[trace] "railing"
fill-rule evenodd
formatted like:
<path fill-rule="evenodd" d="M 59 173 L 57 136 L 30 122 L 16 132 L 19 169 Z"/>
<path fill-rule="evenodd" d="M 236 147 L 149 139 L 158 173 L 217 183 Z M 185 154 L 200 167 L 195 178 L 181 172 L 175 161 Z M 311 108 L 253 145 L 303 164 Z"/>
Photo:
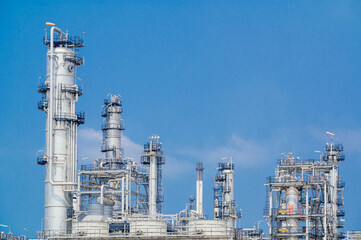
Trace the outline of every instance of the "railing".
<path fill-rule="evenodd" d="M 219 174 L 215 175 L 215 181 L 220 182 L 226 181 L 225 180 L 225 175 L 223 174 Z"/>
<path fill-rule="evenodd" d="M 342 219 L 338 220 L 337 228 L 344 228 L 344 221 L 345 220 Z"/>
<path fill-rule="evenodd" d="M 334 143 L 333 148 L 332 150 L 335 151 L 339 151 L 339 152 L 343 151 L 343 145 L 341 144 L 335 144 Z M 327 151 L 331 151 L 331 147 L 333 145 L 329 144 L 326 144 L 325 146 L 325 150 Z"/>
<path fill-rule="evenodd" d="M 356 240 L 361 239 L 361 231 L 347 231 L 347 240 Z"/>
<path fill-rule="evenodd" d="M 154 143 L 152 144 L 152 148 L 150 147 L 150 143 L 146 143 L 145 145 L 144 143 L 144 152 L 147 152 L 145 153 L 153 151 L 154 152 L 161 152 L 162 150 L 162 145 L 159 143 Z"/>
<path fill-rule="evenodd" d="M 345 155 L 340 153 L 339 153 L 337 157 L 337 161 L 344 161 L 345 159 Z"/>
<path fill-rule="evenodd" d="M 48 161 L 47 160 L 45 156 L 46 155 L 41 155 L 37 156 L 37 164 L 39 165 L 43 165 L 47 164 Z"/>
<path fill-rule="evenodd" d="M 47 102 L 45 97 L 41 97 L 43 98 L 38 102 L 38 109 L 43 111 L 47 109 L 48 107 L 48 102 Z"/>
<path fill-rule="evenodd" d="M 337 187 L 340 188 L 344 188 L 345 186 L 345 181 L 340 177 L 338 177 L 337 183 Z"/>
<path fill-rule="evenodd" d="M 78 54 L 77 54 L 73 56 L 66 56 L 65 59 L 67 61 L 74 63 L 74 65 L 79 66 L 83 64 L 84 60 L 85 59 Z"/>
<path fill-rule="evenodd" d="M 38 92 L 40 93 L 44 93 L 42 94 L 46 93 L 49 89 L 50 90 L 49 86 L 44 83 L 42 83 L 38 85 Z"/>
<path fill-rule="evenodd" d="M 263 230 L 262 229 L 256 230 L 258 229 L 245 229 L 239 228 L 241 229 L 235 229 L 235 235 L 236 239 L 250 239 L 250 238 L 254 239 L 254 238 L 258 239 L 262 239 Z"/>
<path fill-rule="evenodd" d="M 145 165 L 150 164 L 150 156 L 141 156 L 141 164 Z M 162 165 L 165 164 L 165 157 L 163 156 L 156 156 L 158 165 Z"/>
<path fill-rule="evenodd" d="M 219 163 L 218 166 L 219 170 L 233 170 L 234 168 L 234 163 Z"/>
<path fill-rule="evenodd" d="M 113 123 L 107 124 L 103 124 L 101 128 L 103 130 L 108 130 L 112 129 L 117 130 L 124 130 L 125 128 L 123 123 L 122 122 L 118 124 Z"/>
<path fill-rule="evenodd" d="M 120 152 L 120 155 L 123 155 L 124 151 L 124 149 L 122 148 L 117 148 L 114 146 L 109 147 L 105 145 L 103 145 L 101 149 L 102 153 L 103 152 L 115 151 Z"/>
<path fill-rule="evenodd" d="M 61 84 L 61 88 L 60 86 L 61 91 L 66 92 L 72 93 L 74 94 L 78 94 L 80 97 L 83 93 L 83 89 L 77 85 L 76 84 L 72 85 L 66 84 Z"/>
<path fill-rule="evenodd" d="M 71 114 L 58 114 L 54 116 L 55 120 L 62 121 L 71 121 L 75 122 L 79 124 L 84 124 L 85 122 L 85 113 L 83 112 L 77 112 L 75 115 Z"/>
<path fill-rule="evenodd" d="M 85 113 L 83 112 L 78 112 L 76 113 L 77 119 L 77 123 L 80 124 L 84 124 L 85 122 Z"/>
<path fill-rule="evenodd" d="M 94 165 L 81 165 L 80 170 L 89 171 L 94 170 Z"/>
<path fill-rule="evenodd" d="M 27 239 L 26 236 L 15 236 L 10 232 L 7 234 L 3 233 L 5 232 L 0 232 L 0 239 L 3 240 L 25 240 Z"/>
<path fill-rule="evenodd" d="M 66 238 L 79 237 L 112 237 L 127 238 L 131 239 L 136 238 L 148 238 L 180 236 L 186 237 L 191 239 L 194 238 L 213 237 L 216 239 L 228 239 L 231 237 L 235 237 L 239 240 L 241 236 L 256 236 L 261 234 L 261 232 L 233 229 L 228 229 L 222 225 L 213 227 L 199 224 L 196 224 L 191 226 L 174 226 L 171 231 L 167 231 L 167 226 L 140 226 L 136 225 L 133 229 L 126 225 L 122 230 L 109 233 L 109 228 L 97 229 L 84 228 L 73 226 L 73 233 L 68 233 L 64 231 L 42 231 L 38 232 L 38 239 Z"/>
<path fill-rule="evenodd" d="M 319 162 L 319 160 L 311 159 L 304 160 L 300 159 L 297 159 L 297 158 L 290 161 L 286 161 L 286 159 L 277 159 L 277 165 L 280 166 L 288 166 L 301 165 L 306 164 L 306 165 L 310 164 L 314 164 L 315 162 Z"/>
<path fill-rule="evenodd" d="M 54 35 L 54 47 L 58 47 L 62 45 L 67 45 L 68 47 L 75 48 L 84 47 L 84 40 L 78 36 L 68 36 L 66 40 L 64 36 L 60 39 L 58 35 Z M 43 43 L 48 46 L 50 46 L 50 36 L 46 37 L 43 37 Z"/>
<path fill-rule="evenodd" d="M 342 217 L 345 216 L 345 211 L 342 209 L 338 210 L 337 211 L 337 215 L 338 217 Z"/>
<path fill-rule="evenodd" d="M 344 200 L 342 196 L 341 198 L 337 198 L 336 202 L 338 206 L 339 205 L 343 205 L 344 204 Z"/>
<path fill-rule="evenodd" d="M 111 105 L 109 104 L 117 106 L 122 106 L 122 103 L 119 99 L 119 103 L 118 101 L 112 101 L 112 100 L 107 98 L 107 99 L 104 100 L 104 104 L 107 105 Z"/>

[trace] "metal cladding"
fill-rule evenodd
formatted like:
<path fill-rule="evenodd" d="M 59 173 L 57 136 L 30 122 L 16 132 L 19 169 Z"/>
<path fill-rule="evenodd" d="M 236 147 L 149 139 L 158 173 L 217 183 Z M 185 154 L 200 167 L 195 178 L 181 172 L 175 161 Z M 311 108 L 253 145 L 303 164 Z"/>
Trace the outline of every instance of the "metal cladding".
<path fill-rule="evenodd" d="M 291 153 L 284 153 L 278 163 L 275 177 L 269 177 L 267 184 L 267 193 L 266 206 L 264 215 L 269 224 L 269 233 L 270 239 L 288 239 L 292 240 L 301 239 L 339 239 L 345 237 L 343 230 L 344 226 L 343 190 L 344 184 L 338 172 L 338 164 L 344 160 L 343 149 L 342 144 L 335 144 L 331 138 L 331 143 L 326 144 L 325 153 L 321 155 L 319 160 L 302 160 L 298 158 L 295 159 Z"/>
<path fill-rule="evenodd" d="M 76 112 L 75 107 L 78 97 L 82 95 L 82 89 L 78 87 L 76 80 L 76 68 L 83 63 L 83 59 L 76 54 L 76 48 L 83 47 L 84 41 L 78 37 L 72 38 L 55 26 L 50 29 L 50 37 L 46 36 L 44 39 L 44 44 L 50 47 L 47 53 L 47 68 L 46 81 L 39 85 L 38 92 L 44 95 L 42 99 L 38 104 L 38 108 L 46 112 L 46 151 L 44 155 L 38 157 L 37 163 L 41 165 L 45 165 L 45 194 L 44 217 L 44 230 L 48 230 L 62 232 L 70 231 L 70 222 L 66 221 L 72 210 L 72 193 L 76 184 L 77 156 L 77 126 L 84 123 L 84 114 Z"/>

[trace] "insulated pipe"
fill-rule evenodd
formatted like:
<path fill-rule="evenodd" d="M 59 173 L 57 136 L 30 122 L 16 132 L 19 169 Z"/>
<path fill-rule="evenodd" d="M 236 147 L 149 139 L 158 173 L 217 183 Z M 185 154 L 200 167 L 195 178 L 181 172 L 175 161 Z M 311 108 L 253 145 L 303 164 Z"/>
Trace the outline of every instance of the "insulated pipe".
<path fill-rule="evenodd" d="M 121 213 L 124 214 L 124 195 L 125 197 L 124 193 L 124 189 L 125 191 L 124 186 L 124 175 L 121 180 L 122 184 L 121 199 L 122 197 L 121 206 Z"/>
<path fill-rule="evenodd" d="M 287 189 L 286 194 L 287 214 L 290 215 L 294 215 L 294 217 L 291 216 L 287 218 L 286 223 L 287 221 L 287 226 L 289 229 L 290 237 L 287 239 L 292 240 L 296 240 L 299 238 L 291 235 L 299 232 L 299 213 L 298 204 L 299 192 L 295 187 L 291 187 Z"/>
<path fill-rule="evenodd" d="M 65 183 L 67 182 L 57 183 L 55 182 L 52 177 L 53 167 L 52 169 L 53 153 L 53 138 L 52 134 L 53 130 L 53 119 L 54 115 L 53 110 L 55 106 L 54 105 L 53 98 L 55 89 L 54 78 L 54 32 L 55 30 L 58 34 L 60 39 L 62 38 L 62 30 L 56 27 L 52 27 L 50 33 L 50 95 L 49 99 L 48 118 L 48 132 L 47 136 L 49 143 L 48 149 L 48 153 L 49 173 L 49 180 L 50 184 L 55 185 L 76 185 L 76 183 L 75 182 Z"/>
<path fill-rule="evenodd" d="M 196 167 L 197 173 L 196 192 L 197 193 L 196 198 L 196 210 L 198 217 L 202 218 L 203 216 L 203 169 L 204 171 L 203 165 L 200 161 L 198 164 L 197 162 L 197 169 Z"/>

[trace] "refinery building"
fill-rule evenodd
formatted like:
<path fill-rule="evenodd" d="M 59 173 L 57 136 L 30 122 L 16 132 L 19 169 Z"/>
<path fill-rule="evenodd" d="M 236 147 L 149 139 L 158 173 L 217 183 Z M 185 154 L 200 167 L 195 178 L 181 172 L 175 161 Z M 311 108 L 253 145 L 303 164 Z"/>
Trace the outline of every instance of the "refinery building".
<path fill-rule="evenodd" d="M 76 105 L 83 92 L 77 82 L 76 69 L 83 64 L 83 57 L 79 55 L 79 49 L 85 46 L 82 37 L 74 37 L 54 26 L 45 34 L 44 43 L 48 50 L 46 54 L 47 67 L 45 81 L 39 85 L 38 92 L 42 95 L 37 108 L 45 113 L 45 151 L 37 157 L 37 163 L 45 169 L 44 185 L 45 189 L 44 215 L 42 229 L 38 230 L 37 239 L 81 239 L 105 240 L 112 239 L 160 239 L 216 239 L 229 240 L 233 239 L 256 240 L 264 239 L 277 240 L 316 240 L 355 239 L 361 236 L 359 231 L 345 232 L 344 227 L 345 217 L 343 191 L 345 184 L 338 171 L 344 160 L 343 145 L 332 140 L 332 136 L 318 159 L 305 160 L 295 157 L 290 153 L 283 153 L 277 163 L 275 174 L 267 178 L 264 214 L 269 229 L 248 228 L 244 225 L 240 228 L 238 222 L 241 217 L 241 213 L 233 195 L 238 188 L 234 185 L 234 169 L 238 167 L 231 158 L 218 163 L 213 183 L 203 184 L 203 165 L 200 161 L 194 167 L 195 186 L 196 194 L 189 197 L 186 209 L 174 214 L 163 214 L 163 188 L 162 169 L 167 160 L 163 154 L 164 149 L 160 137 L 152 134 L 145 140 L 142 155 L 125 158 L 122 146 L 122 132 L 125 128 L 122 116 L 123 108 L 120 96 L 116 94 L 110 94 L 104 100 L 99 122 L 102 120 L 103 143 L 99 148 L 102 153 L 102 158 L 93 160 L 91 165 L 78 165 L 77 156 L 77 127 L 85 122 L 85 113 L 77 111 Z M 203 187 L 214 188 L 213 216 L 207 218 L 203 212 Z M 21 239 L 10 234 L 1 233 L 0 239 Z"/>

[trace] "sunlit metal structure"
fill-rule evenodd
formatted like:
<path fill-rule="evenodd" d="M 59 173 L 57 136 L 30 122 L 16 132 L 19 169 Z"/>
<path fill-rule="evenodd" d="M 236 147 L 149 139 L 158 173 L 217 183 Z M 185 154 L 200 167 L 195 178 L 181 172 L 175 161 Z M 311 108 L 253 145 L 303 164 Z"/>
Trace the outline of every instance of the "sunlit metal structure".
<path fill-rule="evenodd" d="M 101 114 L 103 121 L 101 128 L 104 140 L 99 148 L 102 156 L 85 165 L 77 166 L 77 126 L 84 123 L 84 114 L 77 112 L 75 106 L 83 89 L 77 85 L 75 69 L 83 63 L 83 59 L 77 53 L 79 47 L 84 47 L 84 41 L 77 37 L 72 37 L 53 25 L 50 30 L 50 36 L 45 36 L 43 43 L 49 47 L 47 54 L 47 72 L 45 82 L 39 85 L 38 92 L 44 95 L 37 107 L 46 112 L 46 153 L 37 157 L 37 163 L 45 166 L 46 171 L 45 184 L 44 229 L 38 233 L 40 239 L 90 239 L 97 240 L 118 239 L 216 239 L 229 240 L 233 239 L 252 240 L 264 240 L 264 232 L 258 228 L 239 228 L 237 224 L 242 215 L 234 200 L 235 186 L 235 162 L 231 159 L 222 159 L 217 168 L 214 180 L 213 218 L 209 218 L 204 214 L 203 187 L 203 163 L 197 163 L 195 185 L 196 199 L 192 194 L 184 209 L 174 214 L 163 214 L 163 174 L 162 169 L 165 162 L 163 145 L 158 135 L 152 135 L 147 139 L 140 157 L 132 158 L 125 158 L 126 149 L 122 148 L 122 132 L 124 128 L 122 102 L 120 95 L 110 94 L 106 96 Z M 269 177 L 267 183 L 267 201 L 264 215 L 269 223 L 269 240 L 323 239 L 327 240 L 344 238 L 343 230 L 344 224 L 343 193 L 344 183 L 339 174 L 338 165 L 344 158 L 342 145 L 334 143 L 332 139 L 319 160 L 302 160 L 290 154 L 282 154 L 282 159 L 278 161 L 275 177 Z M 352 240 L 359 232 L 352 232 L 346 236 Z"/>
<path fill-rule="evenodd" d="M 217 168 L 218 172 L 215 176 L 214 195 L 214 215 L 215 219 L 219 219 L 227 221 L 227 228 L 232 229 L 236 228 L 236 221 L 241 217 L 241 213 L 236 210 L 236 206 L 234 198 L 234 164 L 232 160 L 228 162 L 223 162 L 219 163 Z"/>
<path fill-rule="evenodd" d="M 334 143 L 331 138 L 331 142 L 326 144 L 325 153 L 321 155 L 320 160 L 304 160 L 294 157 L 292 153 L 284 153 L 278 162 L 275 177 L 269 177 L 266 184 L 267 188 L 267 200 L 264 215 L 268 222 L 270 239 L 287 239 L 291 240 L 302 239 L 324 239 L 324 240 L 344 238 L 344 204 L 343 191 L 345 184 L 340 175 L 339 177 L 339 163 L 344 161 L 345 157 L 343 153 L 343 145 Z"/>
<path fill-rule="evenodd" d="M 44 229 L 49 230 L 63 232 L 70 231 L 70 222 L 66 221 L 71 214 L 72 210 L 72 193 L 75 189 L 76 183 L 77 159 L 77 126 L 84 123 L 84 113 L 76 112 L 76 104 L 78 97 L 82 95 L 82 89 L 77 85 L 76 76 L 76 68 L 83 64 L 83 58 L 77 54 L 77 49 L 84 46 L 84 41 L 78 37 L 72 37 L 53 25 L 50 30 L 50 36 L 46 35 L 44 38 L 44 44 L 49 47 L 47 54 L 47 68 L 46 79 L 44 83 L 39 85 L 38 92 L 43 94 L 43 97 L 38 104 L 38 108 L 46 113 L 46 149 L 45 154 L 37 157 L 37 163 L 41 165 L 45 165 L 45 193 L 44 216 Z"/>

